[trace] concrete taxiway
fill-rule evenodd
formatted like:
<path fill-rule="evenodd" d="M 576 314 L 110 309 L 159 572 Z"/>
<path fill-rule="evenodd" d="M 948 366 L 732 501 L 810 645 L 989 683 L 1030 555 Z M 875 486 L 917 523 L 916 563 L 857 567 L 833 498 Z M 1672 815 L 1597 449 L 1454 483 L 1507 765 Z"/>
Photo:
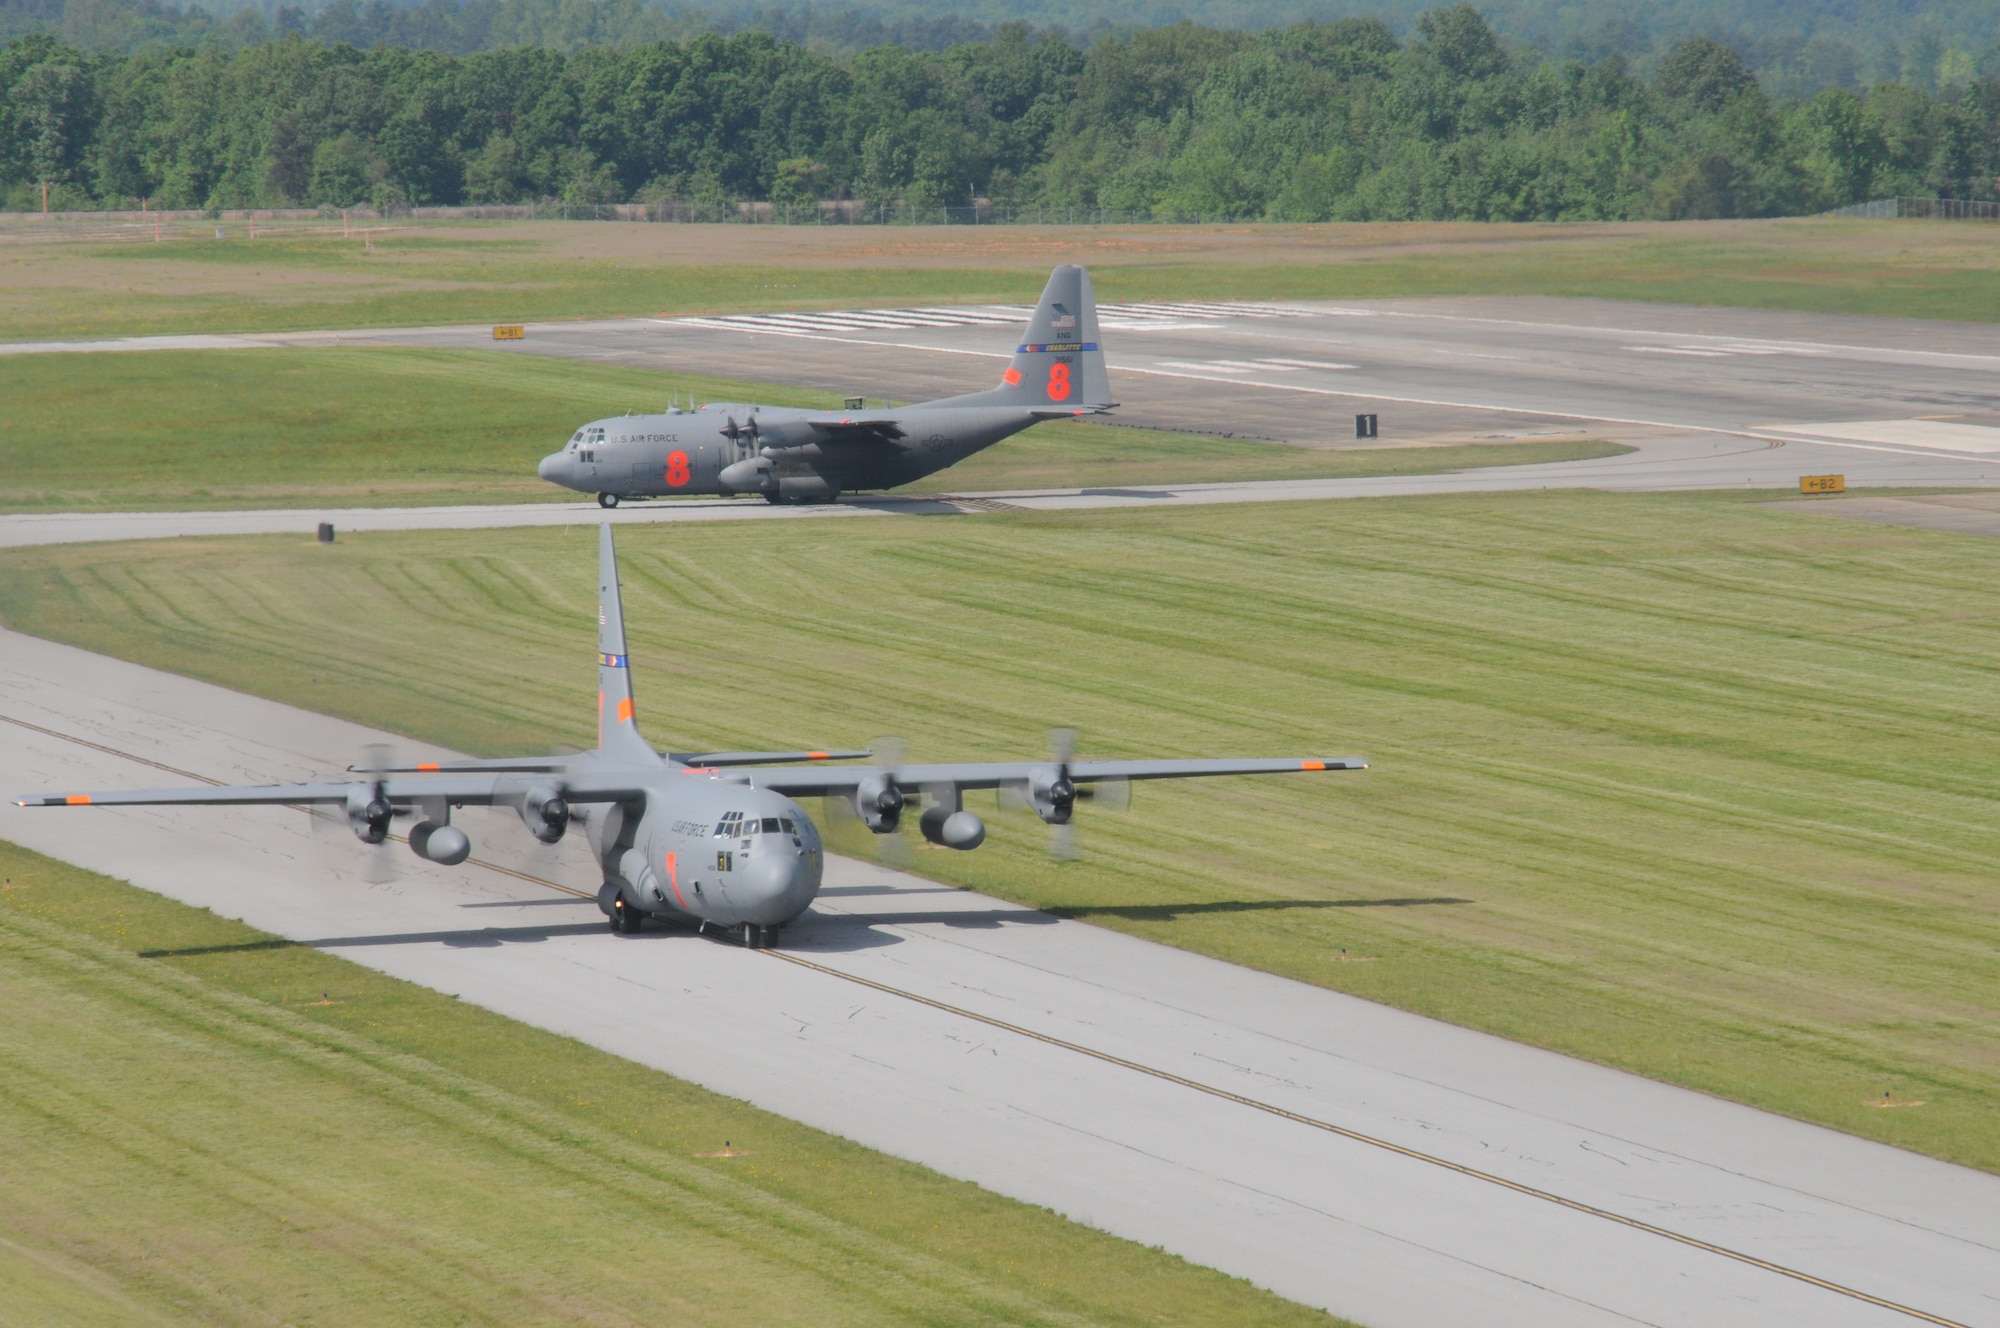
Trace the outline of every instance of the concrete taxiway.
<path fill-rule="evenodd" d="M 2000 363 L 2000 326 L 1531 296 L 1336 302 L 1102 304 L 1103 340 L 1122 419 L 1130 424 L 1322 446 L 1468 441 L 1584 432 L 1626 440 L 1768 434 L 1979 456 L 2000 453 L 2000 409 L 1990 383 Z M 938 307 L 532 324 L 500 353 L 547 355 L 918 401 L 988 386 L 1028 315 L 1025 306 Z M 489 327 L 463 326 L 0 344 L 0 354 L 95 350 L 352 345 L 496 348 Z M 1353 414 L 1377 413 L 1383 432 L 1372 444 L 1353 438 Z M 664 401 L 606 401 L 603 412 L 661 409 Z"/>
<path fill-rule="evenodd" d="M 2000 328 L 1899 320 L 1537 298 L 1319 303 L 1103 305 L 1104 335 L 1122 422 L 1320 447 L 1436 444 L 1587 435 L 1631 444 L 1636 454 L 1593 461 L 1384 478 L 983 492 L 939 499 L 854 495 L 834 508 L 777 509 L 754 499 L 633 504 L 609 516 L 612 521 L 695 521 L 1131 507 L 1578 487 L 1625 491 L 1719 488 L 1795 489 L 1802 474 L 1844 473 L 1850 486 L 1979 487 L 2000 484 Z M 912 400 L 974 389 L 989 382 L 1027 311 L 1004 305 L 535 324 L 499 351 L 617 362 L 680 373 L 769 381 Z M 291 531 L 329 520 L 345 530 L 470 529 L 607 519 L 584 500 L 495 506 L 164 513 L 0 515 L 0 545 Z M 494 348 L 490 328 L 445 327 L 0 345 L 0 353 L 348 345 Z M 1377 440 L 1353 439 L 1353 414 L 1376 413 L 1383 429 Z M 606 401 L 604 410 L 661 408 L 664 402 Z"/>
<path fill-rule="evenodd" d="M 939 496 L 868 495 L 845 498 L 833 506 L 775 507 L 759 499 L 692 499 L 626 503 L 608 513 L 589 500 L 550 503 L 406 508 L 280 509 L 196 512 L 0 514 L 0 547 L 193 536 L 310 533 L 319 521 L 330 521 L 340 532 L 566 526 L 607 521 L 620 524 L 878 516 L 961 515 L 1014 511 L 1105 510 L 1572 488 L 1622 492 L 1682 491 L 1733 488 L 1796 490 L 1801 474 L 1842 473 L 1850 486 L 1977 486 L 2000 482 L 2000 460 L 1934 455 L 1895 448 L 1841 449 L 1805 442 L 1731 438 L 1728 442 L 1649 440 L 1623 456 L 1543 465 L 1483 468 L 1430 475 L 1075 489 L 1018 490 Z"/>
<path fill-rule="evenodd" d="M 871 866 L 836 860 L 827 892 L 773 954 L 679 933 L 613 937 L 581 891 L 596 885 L 576 844 L 534 849 L 509 813 L 465 816 L 478 860 L 455 870 L 423 865 L 392 844 L 401 874 L 387 885 L 364 880 L 363 849 L 341 828 L 315 836 L 299 811 L 28 810 L 5 806 L 0 836 L 437 988 L 826 1129 L 1376 1325 L 1872 1325 L 2000 1322 L 2000 1179 Z M 353 725 L 36 639 L 0 632 L 0 770 L 23 791 L 306 777 L 335 770 L 376 735 Z"/>

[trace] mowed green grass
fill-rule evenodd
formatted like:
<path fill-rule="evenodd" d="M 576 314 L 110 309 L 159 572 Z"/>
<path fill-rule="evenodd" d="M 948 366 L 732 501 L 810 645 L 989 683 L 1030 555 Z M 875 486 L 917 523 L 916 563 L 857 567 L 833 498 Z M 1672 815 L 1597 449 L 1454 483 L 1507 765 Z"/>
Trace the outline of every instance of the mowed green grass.
<path fill-rule="evenodd" d="M 1349 299 L 1447 295 L 1556 295 L 1986 322 L 2000 317 L 2000 246 L 1980 223 L 1809 218 L 1756 222 L 1473 226 L 1465 224 L 1101 228 L 999 227 L 982 246 L 966 228 L 868 228 L 880 242 L 851 252 L 831 238 L 815 253 L 813 228 L 799 228 L 797 250 L 771 262 L 749 262 L 735 227 L 657 227 L 671 239 L 649 256 L 624 228 L 608 223 L 496 223 L 399 229 L 368 251 L 355 239 L 275 233 L 260 241 L 184 239 L 165 244 L 17 244 L 0 250 L 0 341 L 170 333 L 390 326 L 962 302 L 1030 302 L 1042 288 L 1050 261 L 1087 261 L 1101 299 Z M 1217 234 L 1241 237 L 1240 250 L 1211 242 Z"/>
<path fill-rule="evenodd" d="M 780 386 L 656 372 L 505 351 L 274 348 L 233 350 L 0 356 L 0 511 L 150 510 L 192 508 L 388 506 L 589 499 L 541 481 L 534 466 L 589 418 L 665 408 L 669 398 L 837 408 L 835 396 Z M 906 491 L 1135 484 L 1419 473 L 1608 455 L 1629 449 L 1603 442 L 1577 441 L 1328 452 L 1146 430 L 1058 423 L 1040 425 Z"/>
<path fill-rule="evenodd" d="M 1089 755 L 1365 755 L 1371 772 L 1140 787 L 1129 812 L 1081 810 L 1082 862 L 1050 862 L 1038 821 L 994 814 L 990 845 L 970 855 L 916 846 L 918 869 L 944 880 L 1981 1167 L 2000 1170 L 1999 766 L 2000 542 L 1776 511 L 1737 496 L 1534 493 L 1102 513 L 626 528 L 619 535 L 641 722 L 662 748 L 854 745 L 901 733 L 914 759 L 1037 755 L 1050 724 L 1078 725 Z M 320 548 L 302 540 L 220 540 L 0 553 L 0 613 L 12 626 L 484 754 L 591 742 L 593 530 L 573 530 L 371 535 Z"/>
<path fill-rule="evenodd" d="M 1333 1322 L 1240 1282 L 809 1129 L 584 1046 L 121 884 L 0 843 L 0 1003 L 0 1321 L 23 1324 L 1209 1324 Z"/>

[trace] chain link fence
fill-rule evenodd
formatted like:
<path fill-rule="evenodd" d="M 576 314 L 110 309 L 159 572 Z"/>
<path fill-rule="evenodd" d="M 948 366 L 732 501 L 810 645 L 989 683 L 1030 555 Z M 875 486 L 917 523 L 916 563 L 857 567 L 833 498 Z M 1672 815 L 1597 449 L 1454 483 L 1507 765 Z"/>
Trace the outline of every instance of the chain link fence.
<path fill-rule="evenodd" d="M 439 207 L 154 210 L 0 213 L 0 238 L 146 242 L 174 238 L 253 238 L 257 234 L 337 234 L 362 240 L 411 221 L 543 220 L 715 224 L 922 226 L 997 225 L 1083 226 L 1237 222 L 1256 219 L 1099 208 L 984 203 L 952 206 L 849 200 L 797 203 L 666 200 L 640 203 L 592 204 L 554 201 Z"/>
<path fill-rule="evenodd" d="M 1834 210 L 1823 215 L 1884 219 L 1916 218 L 1958 220 L 2000 220 L 2000 202 L 1899 196 L 1850 205 Z"/>

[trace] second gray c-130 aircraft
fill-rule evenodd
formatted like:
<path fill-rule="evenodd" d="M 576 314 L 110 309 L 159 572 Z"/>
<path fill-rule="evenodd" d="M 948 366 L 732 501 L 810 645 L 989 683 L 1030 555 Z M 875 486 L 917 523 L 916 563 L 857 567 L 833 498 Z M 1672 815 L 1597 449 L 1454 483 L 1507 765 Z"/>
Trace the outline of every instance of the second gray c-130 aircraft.
<path fill-rule="evenodd" d="M 637 723 L 612 534 L 608 523 L 600 532 L 598 746 L 577 755 L 372 766 L 350 781 L 19 796 L 17 806 L 258 805 L 337 807 L 362 842 L 382 845 L 397 814 L 419 814 L 406 839 L 417 856 L 449 867 L 467 860 L 470 839 L 449 821 L 453 807 L 511 807 L 540 843 L 557 843 L 573 822 L 582 822 L 603 878 L 597 899 L 614 932 L 637 932 L 647 917 L 734 932 L 751 948 L 775 945 L 780 929 L 806 912 L 820 889 L 824 862 L 821 835 L 796 799 L 815 796 L 846 805 L 876 835 L 897 833 L 904 810 L 917 804 L 921 833 L 934 844 L 969 851 L 985 841 L 985 823 L 962 805 L 964 791 L 995 789 L 1010 793 L 1052 827 L 1067 827 L 1079 797 L 1134 780 L 1367 769 L 1355 758 L 1302 758 L 1073 761 L 1065 750 L 1046 761 L 830 766 L 821 762 L 869 757 L 861 751 L 658 753 L 641 735 Z"/>
<path fill-rule="evenodd" d="M 1114 407 L 1100 343 L 1093 289 L 1085 268 L 1067 265 L 1055 267 L 1000 384 L 989 390 L 891 409 L 838 412 L 713 403 L 695 409 L 598 419 L 579 428 L 565 447 L 539 462 L 540 478 L 596 496 L 601 506 L 614 508 L 622 498 L 760 494 L 774 504 L 833 502 L 843 491 L 889 489 L 924 478 L 1041 421 L 1106 413 Z"/>

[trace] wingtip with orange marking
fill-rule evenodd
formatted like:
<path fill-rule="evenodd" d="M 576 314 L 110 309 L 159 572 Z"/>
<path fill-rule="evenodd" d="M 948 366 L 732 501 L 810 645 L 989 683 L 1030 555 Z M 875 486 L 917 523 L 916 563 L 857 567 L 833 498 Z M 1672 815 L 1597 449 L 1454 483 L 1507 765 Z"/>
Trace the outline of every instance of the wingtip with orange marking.
<path fill-rule="evenodd" d="M 86 805 L 90 804 L 92 800 L 90 795 L 68 795 L 65 799 L 65 805 Z"/>

